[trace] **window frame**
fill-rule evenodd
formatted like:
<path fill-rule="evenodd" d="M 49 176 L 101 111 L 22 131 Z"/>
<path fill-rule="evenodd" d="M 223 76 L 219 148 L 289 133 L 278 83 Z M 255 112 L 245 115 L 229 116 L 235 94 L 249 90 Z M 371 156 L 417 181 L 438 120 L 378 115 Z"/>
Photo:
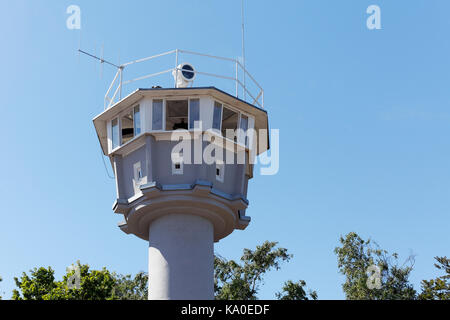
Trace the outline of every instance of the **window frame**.
<path fill-rule="evenodd" d="M 215 99 L 213 100 L 214 102 L 213 107 L 212 118 L 211 129 L 216 130 L 217 130 L 220 132 L 221 132 L 222 126 L 223 112 L 223 108 L 224 104 L 221 102 Z M 220 113 L 219 128 L 215 128 L 214 125 L 214 116 L 216 107 L 216 103 L 219 104 L 220 104 Z"/>
<path fill-rule="evenodd" d="M 236 130 L 239 129 L 241 112 L 239 110 L 229 106 L 228 104 L 222 104 L 222 110 L 221 129 L 221 133 L 222 137 L 234 142 L 235 143 L 237 143 L 238 137 L 236 137 L 236 141 L 231 140 L 225 137 L 227 136 L 222 133 L 223 124 L 223 120 L 224 108 L 228 109 L 237 114 L 238 117 L 236 126 Z"/>
<path fill-rule="evenodd" d="M 216 162 L 215 171 L 216 180 L 222 183 L 224 183 L 225 177 L 225 164 L 223 163 Z M 217 170 L 219 170 L 219 175 L 217 174 Z"/>
<path fill-rule="evenodd" d="M 135 180 L 135 184 L 138 185 L 142 184 L 142 181 L 144 176 L 142 170 L 142 166 L 140 161 L 139 161 L 133 164 L 133 179 Z M 139 175 L 138 173 L 140 173 L 140 177 Z"/>
<path fill-rule="evenodd" d="M 150 127 L 152 132 L 164 132 L 165 130 L 165 122 L 166 104 L 166 99 L 160 98 L 153 98 L 151 104 L 151 121 L 152 119 L 151 125 Z M 161 129 L 155 129 L 153 128 L 154 120 L 153 115 L 154 117 L 153 110 L 153 105 L 155 101 L 162 101 L 161 124 Z"/>
<path fill-rule="evenodd" d="M 111 120 L 111 152 L 117 149 L 121 146 L 121 127 L 120 122 L 121 124 L 120 117 L 119 115 L 118 115 Z M 113 123 L 115 119 L 117 121 L 118 139 L 117 144 L 118 145 L 114 146 L 114 128 Z"/>
<path fill-rule="evenodd" d="M 184 161 L 183 156 L 180 155 L 180 160 L 179 162 L 175 162 L 171 161 L 172 169 L 172 175 L 183 175 L 184 167 Z M 176 166 L 178 163 L 180 166 L 179 170 L 178 168 L 177 170 Z"/>
<path fill-rule="evenodd" d="M 121 112 L 119 117 L 120 119 L 120 146 L 122 146 L 126 144 L 134 139 L 134 111 L 132 107 L 131 110 L 133 124 L 133 137 L 124 143 L 123 140 L 122 130 L 123 126 L 122 124 L 122 120 L 125 115 L 130 112 L 130 109 L 128 107 L 127 109 Z"/>
<path fill-rule="evenodd" d="M 187 100 L 188 102 L 188 115 L 187 119 L 188 129 L 189 127 L 189 102 L 190 98 L 185 96 L 182 96 L 178 97 L 174 97 L 162 99 L 164 102 L 164 107 L 163 105 L 164 110 L 163 127 L 165 129 L 161 130 L 167 132 L 172 132 L 176 130 L 168 129 L 166 128 L 167 120 L 167 102 L 170 101 L 178 101 Z"/>
<path fill-rule="evenodd" d="M 239 118 L 239 124 L 238 129 L 242 129 L 238 132 L 243 132 L 241 133 L 245 136 L 243 138 L 243 143 L 241 143 L 242 141 L 239 141 L 240 139 L 240 137 L 238 137 L 238 141 L 239 144 L 244 146 L 245 148 L 249 148 L 249 136 L 248 138 L 247 133 L 249 130 L 250 120 L 250 116 L 246 113 L 241 112 Z M 244 132 L 241 127 L 242 116 L 245 116 L 247 119 L 247 130 Z"/>
<path fill-rule="evenodd" d="M 246 116 L 248 120 L 248 124 L 247 131 L 251 128 L 249 128 L 250 122 L 250 118 L 254 118 L 251 115 L 227 104 L 222 102 L 222 101 L 217 99 L 213 99 L 214 102 L 213 109 L 216 102 L 222 106 L 222 109 L 220 123 L 220 137 L 227 140 L 240 145 L 243 146 L 248 149 L 249 140 L 247 141 L 247 145 L 244 144 L 239 141 L 239 137 L 237 137 L 237 141 L 234 141 L 229 139 L 225 136 L 222 133 L 223 109 L 225 107 L 229 109 L 238 114 L 238 124 L 237 129 L 241 129 L 240 128 L 241 119 L 242 115 Z M 213 128 L 213 122 L 211 127 L 215 130 L 217 128 Z M 214 109 L 213 111 L 213 118 L 214 116 Z M 214 122 L 214 118 L 213 121 Z"/>
<path fill-rule="evenodd" d="M 130 141 L 132 140 L 143 133 L 142 130 L 142 109 L 139 103 L 132 107 L 133 119 L 133 137 Z M 136 134 L 136 124 L 137 122 L 135 117 L 136 113 L 135 111 L 137 107 L 138 109 L 139 107 L 139 134 Z"/>
<path fill-rule="evenodd" d="M 202 98 L 199 97 L 195 98 L 189 98 L 188 101 L 188 130 L 190 131 L 192 131 L 199 128 L 195 128 L 195 121 L 194 122 L 194 126 L 192 129 L 191 126 L 191 100 L 198 100 L 198 120 L 196 121 L 201 121 L 200 103 L 201 99 Z"/>
<path fill-rule="evenodd" d="M 142 123 L 142 108 L 140 103 L 137 103 L 126 109 L 117 114 L 115 117 L 110 120 L 111 134 L 111 144 L 110 153 L 136 139 L 138 137 L 144 134 Z M 122 119 L 125 115 L 130 113 L 132 114 L 133 128 L 133 137 L 124 143 L 122 133 Z M 116 119 L 117 123 L 118 129 L 118 143 L 116 147 L 114 147 L 113 134 L 113 123 Z M 139 110 L 139 125 L 140 133 L 136 134 L 136 123 L 135 111 L 138 106 Z"/>
<path fill-rule="evenodd" d="M 116 118 L 120 119 L 119 120 L 120 125 L 119 132 L 120 143 L 119 147 L 123 146 L 129 143 L 134 140 L 143 133 L 142 130 L 142 116 L 141 110 L 140 103 L 137 103 L 119 113 Z M 122 136 L 122 120 L 123 116 L 127 114 L 127 113 L 131 112 L 133 120 L 133 137 L 125 143 L 122 142 L 123 137 Z M 140 130 L 141 132 L 137 135 L 136 136 L 135 127 L 135 112 L 134 112 L 136 107 L 139 107 L 140 119 Z"/>

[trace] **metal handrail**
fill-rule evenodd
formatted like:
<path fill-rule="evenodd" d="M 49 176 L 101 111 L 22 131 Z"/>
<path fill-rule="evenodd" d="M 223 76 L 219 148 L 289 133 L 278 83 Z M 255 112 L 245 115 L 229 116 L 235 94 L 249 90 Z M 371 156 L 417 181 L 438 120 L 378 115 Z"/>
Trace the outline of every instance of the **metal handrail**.
<path fill-rule="evenodd" d="M 208 76 L 230 80 L 235 82 L 236 97 L 239 98 L 239 88 L 242 88 L 244 93 L 244 100 L 246 100 L 247 93 L 252 100 L 253 98 L 252 104 L 256 103 L 259 107 L 264 108 L 264 91 L 262 87 L 238 60 L 238 59 L 223 57 L 179 49 L 175 49 L 159 54 L 131 61 L 118 66 L 118 70 L 114 78 L 105 95 L 105 110 L 114 104 L 117 95 L 119 92 L 119 99 L 121 99 L 121 94 L 123 86 L 134 82 L 146 79 L 174 71 L 178 78 L 178 71 L 183 71 L 186 69 L 178 68 L 179 54 L 182 53 L 194 55 L 231 62 L 235 64 L 235 73 L 234 77 L 195 70 L 195 73 Z M 123 81 L 123 72 L 125 68 L 131 65 L 151 60 L 164 56 L 170 55 L 171 54 L 175 54 L 175 67 L 167 70 L 149 74 L 132 79 Z M 245 81 L 246 75 L 254 84 L 259 90 L 255 98 L 253 94 L 249 91 Z M 243 84 L 239 78 L 239 69 L 243 72 L 244 82 Z M 116 84 L 117 86 L 111 98 L 110 96 L 111 91 Z M 119 83 L 117 84 L 116 83 L 119 78 Z M 176 79 L 175 80 L 175 87 L 176 85 Z"/>

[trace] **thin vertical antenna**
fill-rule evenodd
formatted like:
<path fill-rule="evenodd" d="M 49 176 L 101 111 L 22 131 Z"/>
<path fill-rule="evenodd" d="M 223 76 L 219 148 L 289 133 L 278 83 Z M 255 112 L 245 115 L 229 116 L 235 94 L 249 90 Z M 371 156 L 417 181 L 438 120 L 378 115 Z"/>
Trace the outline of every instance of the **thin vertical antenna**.
<path fill-rule="evenodd" d="M 120 50 L 119 48 L 118 55 L 118 63 L 120 75 L 120 79 L 119 86 L 120 84 L 119 95 L 119 100 L 123 99 L 122 98 L 122 92 L 123 76 L 123 68 L 119 67 L 121 66 L 120 61 Z"/>
<path fill-rule="evenodd" d="M 176 59 L 175 68 L 175 86 L 173 87 L 177 88 L 178 76 L 178 65 L 179 55 L 179 51 L 177 48 L 175 54 Z"/>
<path fill-rule="evenodd" d="M 102 43 L 101 49 L 101 53 L 100 68 L 100 79 L 102 79 L 103 74 L 103 70 L 104 48 L 104 43 Z"/>
<path fill-rule="evenodd" d="M 94 43 L 94 56 L 97 56 L 96 49 L 96 43 Z M 97 65 L 95 62 L 94 67 L 95 72 L 97 72 Z"/>
<path fill-rule="evenodd" d="M 244 0 L 241 0 L 241 5 L 242 25 L 242 55 L 244 72 L 243 73 L 243 77 L 244 89 L 243 87 L 244 95 L 244 101 L 246 98 L 246 72 L 245 53 L 245 36 L 244 17 Z"/>
<path fill-rule="evenodd" d="M 81 30 L 79 30 L 79 44 L 77 54 L 77 59 L 78 61 L 77 60 L 78 64 L 80 61 L 80 57 L 81 41 Z"/>

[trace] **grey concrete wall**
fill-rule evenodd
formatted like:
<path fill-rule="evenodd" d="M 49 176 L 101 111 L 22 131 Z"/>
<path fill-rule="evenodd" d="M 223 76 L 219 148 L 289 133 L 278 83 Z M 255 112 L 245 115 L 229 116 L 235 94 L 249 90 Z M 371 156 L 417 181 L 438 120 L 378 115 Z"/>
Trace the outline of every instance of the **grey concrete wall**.
<path fill-rule="evenodd" d="M 146 146 L 144 146 L 126 156 L 122 160 L 122 177 L 121 186 L 125 195 L 128 198 L 132 197 L 135 193 L 133 182 L 134 174 L 134 164 L 141 161 L 141 168 L 144 168 L 146 161 Z M 145 174 L 145 168 L 143 170 L 144 174 Z"/>
<path fill-rule="evenodd" d="M 118 195 L 123 198 L 128 199 L 135 195 L 135 190 L 133 181 L 134 175 L 134 163 L 141 162 L 142 171 L 145 176 L 145 182 L 156 182 L 163 185 L 193 184 L 197 180 L 205 180 L 213 183 L 213 187 L 225 193 L 232 195 L 241 195 L 246 197 L 247 191 L 248 178 L 245 174 L 245 165 L 241 164 L 225 164 L 224 182 L 216 180 L 216 165 L 198 164 L 184 164 L 183 169 L 183 175 L 178 175 L 172 174 L 172 170 L 171 153 L 173 148 L 178 142 L 165 140 L 155 141 L 154 137 L 150 136 L 146 138 L 146 145 L 127 155 L 117 162 L 118 172 L 120 172 L 118 184 Z M 194 148 L 193 143 L 191 151 L 193 161 Z M 203 150 L 208 144 L 208 142 L 203 142 Z"/>
<path fill-rule="evenodd" d="M 149 232 L 149 300 L 210 300 L 214 299 L 214 255 L 213 226 L 211 222 L 201 217 L 192 215 L 186 214 L 168 214 L 156 220 L 150 225 Z"/>

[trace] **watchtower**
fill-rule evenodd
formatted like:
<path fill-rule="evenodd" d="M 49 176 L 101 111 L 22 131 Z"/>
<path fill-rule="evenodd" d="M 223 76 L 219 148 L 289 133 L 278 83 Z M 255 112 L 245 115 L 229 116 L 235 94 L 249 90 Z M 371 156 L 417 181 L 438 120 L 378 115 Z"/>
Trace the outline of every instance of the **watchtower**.
<path fill-rule="evenodd" d="M 249 203 L 247 198 L 248 182 L 253 176 L 254 157 L 268 149 L 268 116 L 259 101 L 263 93 L 262 88 L 256 100 L 240 98 L 237 92 L 242 84 L 237 74 L 239 66 L 247 76 L 251 77 L 237 60 L 227 59 L 236 64 L 236 77 L 229 80 L 236 81 L 236 91 L 234 95 L 212 86 L 194 87 L 193 78 L 212 74 L 195 70 L 191 64 L 178 64 L 179 49 L 165 54 L 175 53 L 177 57 L 175 67 L 166 71 L 173 74 L 175 86 L 167 88 L 156 87 L 136 89 L 124 98 L 114 99 L 124 84 L 122 77 L 125 64 L 120 66 L 108 94 L 116 81 L 120 81 L 112 99 L 106 96 L 106 109 L 93 120 L 103 153 L 109 157 L 115 176 L 117 197 L 113 205 L 113 211 L 124 216 L 124 221 L 118 225 L 123 232 L 134 235 L 149 242 L 149 299 L 214 299 L 214 244 L 237 229 L 244 230 L 248 225 L 251 218 L 245 214 Z M 212 56 L 207 57 L 226 59 Z"/>

